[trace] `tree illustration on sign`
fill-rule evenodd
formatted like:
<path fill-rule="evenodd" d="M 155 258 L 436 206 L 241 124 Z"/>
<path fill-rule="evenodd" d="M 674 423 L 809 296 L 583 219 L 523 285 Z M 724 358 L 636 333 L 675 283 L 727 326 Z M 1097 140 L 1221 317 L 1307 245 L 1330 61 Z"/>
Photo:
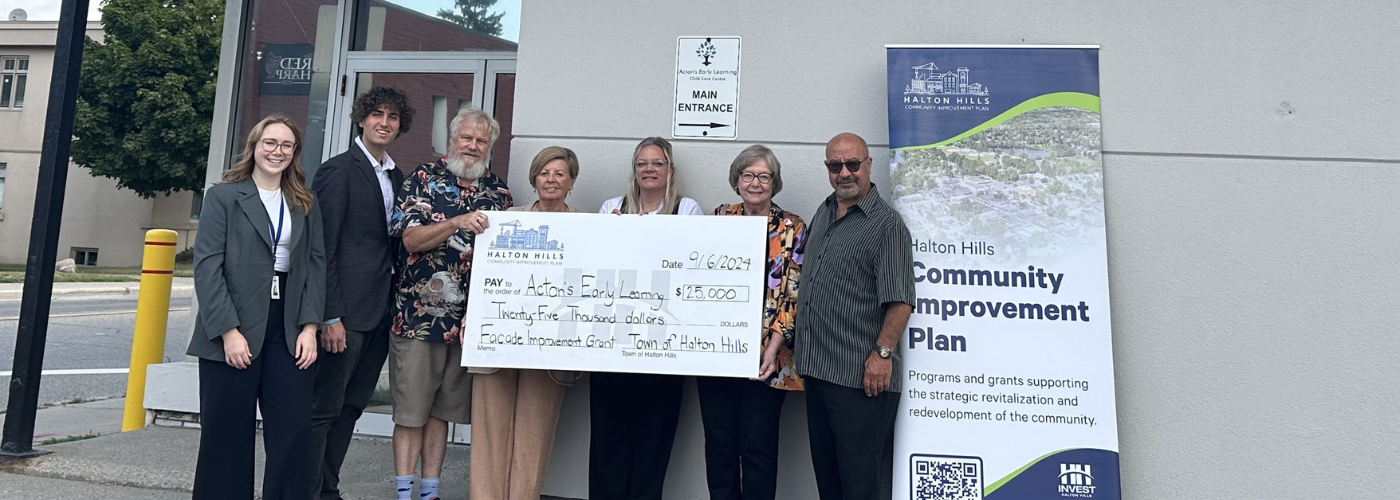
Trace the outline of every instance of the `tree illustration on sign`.
<path fill-rule="evenodd" d="M 709 37 L 699 47 L 697 54 L 703 58 L 704 58 L 703 65 L 707 66 L 711 64 L 710 59 L 712 57 L 716 54 L 716 50 Z"/>

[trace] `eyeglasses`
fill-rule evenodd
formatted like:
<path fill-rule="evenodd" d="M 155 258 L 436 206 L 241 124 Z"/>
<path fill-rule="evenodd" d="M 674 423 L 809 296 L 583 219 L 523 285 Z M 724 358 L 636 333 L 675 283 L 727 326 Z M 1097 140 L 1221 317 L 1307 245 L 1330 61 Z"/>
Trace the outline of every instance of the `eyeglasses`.
<path fill-rule="evenodd" d="M 850 171 L 853 174 L 859 172 L 864 161 L 870 158 L 866 157 L 865 159 L 848 159 L 844 160 L 834 159 L 827 160 L 824 162 L 831 174 L 839 174 L 843 168 Z"/>
<path fill-rule="evenodd" d="M 767 185 L 771 183 L 773 176 L 767 173 L 756 174 L 748 172 L 744 172 L 738 177 L 742 183 L 750 183 L 756 180 L 763 185 Z"/>
<path fill-rule="evenodd" d="M 649 162 L 644 160 L 639 160 L 634 163 L 634 169 L 640 170 L 649 166 L 659 169 L 667 168 L 668 162 L 664 160 L 654 160 Z"/>
<path fill-rule="evenodd" d="M 293 153 L 296 147 L 296 144 L 291 142 L 278 143 L 277 141 L 270 139 L 264 139 L 260 141 L 263 151 L 268 152 L 276 151 L 279 147 L 283 153 L 289 154 Z"/>

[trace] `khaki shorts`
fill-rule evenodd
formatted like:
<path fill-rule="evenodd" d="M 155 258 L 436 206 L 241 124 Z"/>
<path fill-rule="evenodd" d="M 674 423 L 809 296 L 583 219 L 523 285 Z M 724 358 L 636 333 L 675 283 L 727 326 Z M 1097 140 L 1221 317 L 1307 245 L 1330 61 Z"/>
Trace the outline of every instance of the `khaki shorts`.
<path fill-rule="evenodd" d="M 472 376 L 461 365 L 462 346 L 457 344 L 433 343 L 392 334 L 389 357 L 390 383 L 394 407 L 393 420 L 395 424 L 407 427 L 423 427 L 430 417 L 461 424 L 470 424 L 472 393 Z"/>

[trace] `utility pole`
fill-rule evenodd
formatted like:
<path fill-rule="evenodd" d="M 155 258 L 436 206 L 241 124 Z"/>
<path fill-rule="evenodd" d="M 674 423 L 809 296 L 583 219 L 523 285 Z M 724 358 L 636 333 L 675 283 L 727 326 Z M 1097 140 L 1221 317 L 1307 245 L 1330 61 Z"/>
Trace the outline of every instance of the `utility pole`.
<path fill-rule="evenodd" d="M 8 404 L 0 446 L 0 457 L 24 457 L 44 453 L 33 450 L 33 436 L 49 317 L 56 257 L 68 171 L 79 76 L 86 33 L 89 0 L 62 0 L 45 121 L 43 143 L 30 237 Z"/>

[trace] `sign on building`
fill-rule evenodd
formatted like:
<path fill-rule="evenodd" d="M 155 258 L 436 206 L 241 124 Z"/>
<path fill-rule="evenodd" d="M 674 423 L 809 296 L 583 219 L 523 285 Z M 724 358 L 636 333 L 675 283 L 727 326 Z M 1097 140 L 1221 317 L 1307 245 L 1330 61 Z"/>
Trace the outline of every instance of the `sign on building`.
<path fill-rule="evenodd" d="M 737 122 L 741 37 L 682 37 L 677 39 L 676 79 L 673 112 L 673 138 L 693 139 L 734 140 L 737 136 Z"/>
<path fill-rule="evenodd" d="M 314 44 L 278 44 L 270 43 L 263 45 L 260 59 L 261 67 L 259 95 L 309 95 L 313 71 Z"/>
<path fill-rule="evenodd" d="M 895 427 L 893 500 L 1120 500 L 1119 455 L 1105 221 L 1098 46 L 887 46 L 887 93 L 892 200 L 912 235 L 916 304 L 900 347 L 904 382 Z"/>

